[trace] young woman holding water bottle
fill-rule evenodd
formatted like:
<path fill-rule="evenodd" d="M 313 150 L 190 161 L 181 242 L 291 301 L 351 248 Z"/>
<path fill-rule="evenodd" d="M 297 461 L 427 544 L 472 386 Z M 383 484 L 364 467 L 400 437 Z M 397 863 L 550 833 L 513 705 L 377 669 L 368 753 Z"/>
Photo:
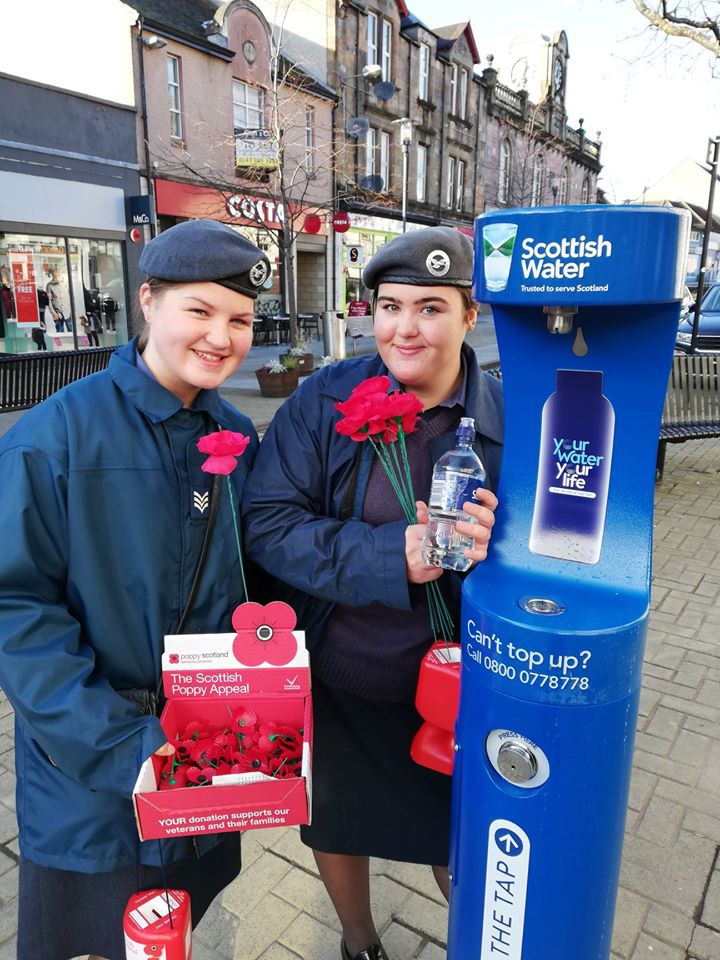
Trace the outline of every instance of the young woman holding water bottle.
<path fill-rule="evenodd" d="M 434 463 L 455 444 L 455 433 L 462 417 L 474 418 L 475 432 L 465 431 L 487 472 L 486 484 L 464 508 L 468 521 L 458 523 L 457 532 L 472 539 L 465 556 L 471 564 L 485 559 L 493 523 L 502 446 L 502 399 L 500 383 L 478 369 L 474 352 L 463 341 L 476 322 L 477 308 L 470 295 L 473 251 L 471 241 L 452 228 L 434 227 L 402 235 L 381 248 L 365 269 L 362 282 L 375 293 L 374 324 L 377 353 L 331 365 L 308 379 L 278 412 L 263 441 L 244 493 L 245 549 L 256 562 L 278 578 L 281 595 L 295 607 L 311 652 L 314 711 L 313 800 L 312 825 L 301 829 L 303 841 L 310 846 L 342 926 L 342 960 L 382 960 L 386 957 L 370 910 L 369 856 L 430 865 L 446 897 L 451 778 L 413 764 L 408 749 L 421 722 L 413 703 L 420 662 L 432 641 L 424 584 L 438 579 L 455 621 L 459 621 L 462 575 L 425 562 L 421 551 Z M 381 375 L 389 376 L 391 388 L 412 391 L 424 405 L 416 430 L 407 436 L 408 457 L 417 504 L 417 523 L 408 525 L 390 482 L 370 444 L 356 443 L 335 431 L 340 415 L 334 406 L 365 380 Z"/>

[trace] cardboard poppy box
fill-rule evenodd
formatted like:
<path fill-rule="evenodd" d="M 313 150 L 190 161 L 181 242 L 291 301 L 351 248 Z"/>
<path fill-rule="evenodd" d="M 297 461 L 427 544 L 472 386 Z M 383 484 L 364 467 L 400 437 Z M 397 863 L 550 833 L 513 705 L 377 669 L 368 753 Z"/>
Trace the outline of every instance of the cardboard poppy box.
<path fill-rule="evenodd" d="M 271 615 L 251 618 L 251 628 L 238 629 L 248 621 L 238 614 L 245 608 L 286 608 L 285 623 L 295 627 L 295 613 L 283 603 L 264 606 L 249 603 L 237 608 L 232 621 L 238 633 L 166 636 L 162 661 L 164 693 L 168 701 L 159 719 L 176 752 L 175 758 L 151 757 L 142 766 L 132 794 L 139 834 L 142 840 L 246 830 L 308 823 L 310 815 L 312 719 L 309 667 L 303 632 L 279 628 Z"/>

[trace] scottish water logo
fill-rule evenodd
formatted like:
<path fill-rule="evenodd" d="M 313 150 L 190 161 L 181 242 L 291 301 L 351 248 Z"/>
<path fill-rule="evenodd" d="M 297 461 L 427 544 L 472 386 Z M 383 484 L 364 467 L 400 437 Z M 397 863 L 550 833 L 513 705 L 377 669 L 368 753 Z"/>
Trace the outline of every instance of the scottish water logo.
<path fill-rule="evenodd" d="M 487 289 L 493 291 L 501 291 L 506 289 L 508 281 L 518 226 L 511 223 L 492 223 L 483 227 L 484 272 Z"/>

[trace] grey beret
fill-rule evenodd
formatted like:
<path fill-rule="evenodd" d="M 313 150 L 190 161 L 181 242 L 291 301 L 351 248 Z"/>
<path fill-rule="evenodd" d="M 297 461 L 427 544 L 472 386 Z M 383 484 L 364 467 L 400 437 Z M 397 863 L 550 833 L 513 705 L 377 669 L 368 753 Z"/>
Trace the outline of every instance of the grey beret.
<path fill-rule="evenodd" d="M 471 287 L 473 267 L 473 246 L 468 237 L 451 227 L 431 227 L 398 236 L 381 247 L 368 263 L 363 272 L 363 284 L 372 291 L 382 282 L 389 282 L 416 285 Z"/>
<path fill-rule="evenodd" d="M 228 226 L 216 221 L 204 220 L 190 220 L 176 225 L 161 233 L 147 244 L 139 260 L 139 266 L 149 277 L 176 282 L 216 282 L 255 300 L 271 272 L 267 256 L 243 236 Z"/>

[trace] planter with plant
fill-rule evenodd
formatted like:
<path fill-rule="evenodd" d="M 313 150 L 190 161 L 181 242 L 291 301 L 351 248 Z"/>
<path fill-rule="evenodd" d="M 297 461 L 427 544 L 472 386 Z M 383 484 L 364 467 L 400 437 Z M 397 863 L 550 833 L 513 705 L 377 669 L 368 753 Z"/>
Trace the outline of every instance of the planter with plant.
<path fill-rule="evenodd" d="M 284 397 L 288 396 L 297 388 L 300 371 L 297 358 L 286 354 L 281 359 L 268 361 L 256 370 L 256 375 L 262 396 L 273 398 Z"/>
<path fill-rule="evenodd" d="M 314 368 L 314 356 L 306 342 L 299 341 L 286 353 L 280 355 L 280 359 L 283 363 L 286 358 L 295 358 L 298 362 L 299 376 L 305 376 L 311 374 Z"/>

